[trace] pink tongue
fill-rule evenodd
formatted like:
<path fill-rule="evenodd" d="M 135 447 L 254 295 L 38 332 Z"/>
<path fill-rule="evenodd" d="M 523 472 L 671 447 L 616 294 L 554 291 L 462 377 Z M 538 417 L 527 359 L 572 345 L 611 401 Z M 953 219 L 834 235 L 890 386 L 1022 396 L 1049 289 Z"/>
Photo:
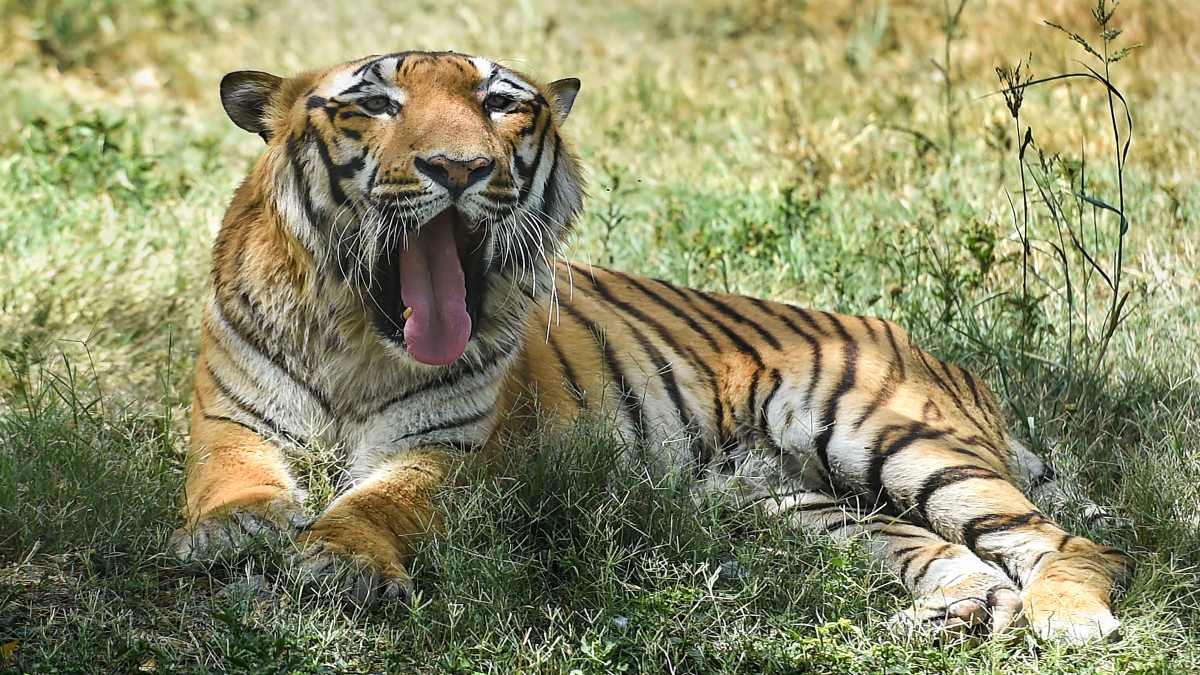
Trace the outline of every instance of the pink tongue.
<path fill-rule="evenodd" d="M 467 312 L 464 275 L 454 239 L 453 216 L 444 213 L 425 224 L 417 235 L 408 237 L 406 249 L 402 251 L 400 262 L 402 302 L 413 311 L 404 325 L 404 337 L 408 350 L 418 361 L 430 365 L 445 365 L 456 361 L 465 351 L 471 332 L 471 320 Z"/>

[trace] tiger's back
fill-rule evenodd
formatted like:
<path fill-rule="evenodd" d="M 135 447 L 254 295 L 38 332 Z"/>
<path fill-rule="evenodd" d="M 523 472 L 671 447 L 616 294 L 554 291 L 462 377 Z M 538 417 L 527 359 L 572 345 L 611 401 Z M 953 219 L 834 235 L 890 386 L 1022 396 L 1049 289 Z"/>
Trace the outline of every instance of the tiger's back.
<path fill-rule="evenodd" d="M 557 271 L 558 296 L 530 318 L 523 358 L 510 376 L 509 392 L 537 391 L 540 408 L 552 408 L 567 422 L 578 412 L 608 411 L 625 440 L 656 447 L 676 469 L 691 468 L 694 475 L 733 475 L 747 455 L 759 450 L 789 456 L 788 467 L 800 466 L 824 476 L 828 488 L 867 494 L 880 492 L 882 463 L 877 460 L 865 466 L 839 465 L 837 447 L 864 438 L 885 454 L 894 436 L 915 438 L 942 430 L 1008 482 L 1014 479 L 1016 462 L 998 404 L 988 387 L 969 372 L 935 358 L 916 346 L 901 327 L 880 319 L 832 314 L 738 295 L 705 292 L 603 268 L 564 262 Z"/>

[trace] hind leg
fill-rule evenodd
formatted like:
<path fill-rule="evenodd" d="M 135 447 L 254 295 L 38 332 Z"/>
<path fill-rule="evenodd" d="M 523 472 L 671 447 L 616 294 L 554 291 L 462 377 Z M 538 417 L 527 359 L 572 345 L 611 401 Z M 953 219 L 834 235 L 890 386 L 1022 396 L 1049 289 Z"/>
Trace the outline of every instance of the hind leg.
<path fill-rule="evenodd" d="M 891 516 L 865 509 L 854 499 L 838 499 L 821 492 L 806 492 L 762 501 L 759 506 L 766 512 L 781 515 L 796 524 L 824 531 L 839 537 L 864 537 L 868 550 L 900 579 L 913 596 L 913 605 L 893 618 L 894 622 L 974 640 L 989 632 L 1000 633 L 1024 624 L 1021 599 L 1012 580 L 998 568 L 983 561 L 963 545 L 949 542 L 935 533 L 902 517 Z"/>
<path fill-rule="evenodd" d="M 883 461 L 881 476 L 885 492 L 899 508 L 917 513 L 935 532 L 953 542 L 963 544 L 982 559 L 999 565 L 1021 585 L 1025 611 L 1031 625 L 1042 637 L 1056 637 L 1079 643 L 1116 638 L 1121 624 L 1112 614 L 1109 597 L 1128 577 L 1133 567 L 1129 559 L 1117 549 L 1099 546 L 1084 538 L 1070 534 L 1036 508 L 1006 476 L 982 461 L 969 459 L 979 448 L 970 448 L 948 435 L 933 435 L 892 448 Z"/>

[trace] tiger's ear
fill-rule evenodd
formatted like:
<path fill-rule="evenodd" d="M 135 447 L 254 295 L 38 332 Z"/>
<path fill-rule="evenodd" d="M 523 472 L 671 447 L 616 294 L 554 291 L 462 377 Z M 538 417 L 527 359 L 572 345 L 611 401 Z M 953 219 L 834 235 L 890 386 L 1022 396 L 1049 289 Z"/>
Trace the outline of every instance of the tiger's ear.
<path fill-rule="evenodd" d="M 572 109 L 574 101 L 579 91 L 581 84 L 580 80 L 576 78 L 566 78 L 553 81 L 548 85 L 553 98 L 554 111 L 558 114 L 560 124 L 566 120 Z"/>
<path fill-rule="evenodd" d="M 230 119 L 239 127 L 247 131 L 259 134 L 266 142 L 270 142 L 271 132 L 267 119 L 268 104 L 284 80 L 277 76 L 258 71 L 237 71 L 225 75 L 220 84 L 220 95 L 223 107 Z"/>

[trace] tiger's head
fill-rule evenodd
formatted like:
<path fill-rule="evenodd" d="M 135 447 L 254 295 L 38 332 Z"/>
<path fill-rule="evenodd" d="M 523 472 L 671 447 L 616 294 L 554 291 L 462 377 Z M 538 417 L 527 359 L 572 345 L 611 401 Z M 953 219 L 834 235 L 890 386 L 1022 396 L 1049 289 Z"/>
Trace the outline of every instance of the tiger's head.
<path fill-rule="evenodd" d="M 366 317 L 385 346 L 429 365 L 448 365 L 463 356 L 472 338 L 490 330 L 515 335 L 530 303 L 544 297 L 553 283 L 553 257 L 581 206 L 584 189 L 578 157 L 558 134 L 579 89 L 578 79 L 562 79 L 546 85 L 487 60 L 453 53 L 408 52 L 370 57 L 287 79 L 252 70 L 230 73 L 221 81 L 221 100 L 228 115 L 240 128 L 261 135 L 269 146 L 255 171 L 265 172 L 267 199 L 289 232 L 313 260 L 318 274 L 327 275 L 362 301 Z"/>

